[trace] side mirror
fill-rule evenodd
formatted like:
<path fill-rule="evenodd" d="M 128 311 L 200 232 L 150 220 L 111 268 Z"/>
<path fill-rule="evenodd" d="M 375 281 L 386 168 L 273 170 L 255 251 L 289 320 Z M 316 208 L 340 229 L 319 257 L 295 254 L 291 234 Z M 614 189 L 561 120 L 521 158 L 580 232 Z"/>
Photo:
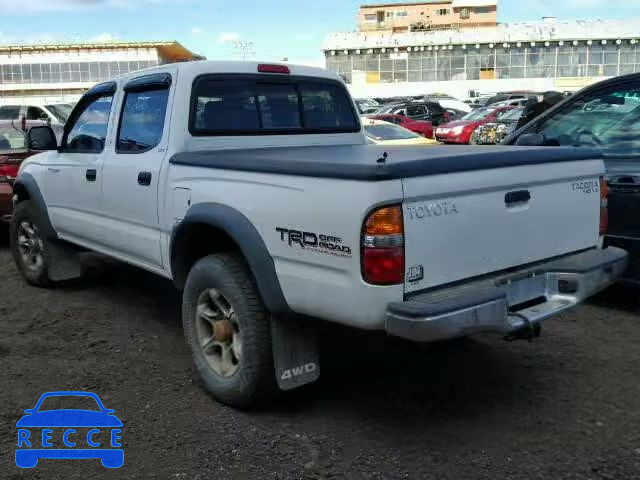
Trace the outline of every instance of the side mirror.
<path fill-rule="evenodd" d="M 106 409 L 105 408 L 104 413 L 108 414 L 112 414 L 116 412 L 115 411 L 114 409 Z"/>
<path fill-rule="evenodd" d="M 515 146 L 545 146 L 545 140 L 544 135 L 537 133 L 528 133 L 520 136 L 517 140 Z"/>
<path fill-rule="evenodd" d="M 36 126 L 29 129 L 27 135 L 27 143 L 30 150 L 44 151 L 51 150 L 57 150 L 58 146 L 56 137 L 51 127 L 47 126 Z"/>
<path fill-rule="evenodd" d="M 30 414 L 34 413 L 34 409 L 26 409 L 25 408 L 24 413 L 29 414 Z"/>

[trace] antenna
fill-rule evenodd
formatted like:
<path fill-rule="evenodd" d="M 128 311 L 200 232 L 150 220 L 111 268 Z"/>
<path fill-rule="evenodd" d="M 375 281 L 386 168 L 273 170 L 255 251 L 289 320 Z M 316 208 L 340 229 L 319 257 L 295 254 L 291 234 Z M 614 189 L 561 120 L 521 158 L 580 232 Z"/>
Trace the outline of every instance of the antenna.
<path fill-rule="evenodd" d="M 247 41 L 239 40 L 234 42 L 235 48 L 237 49 L 240 56 L 243 61 L 255 54 L 253 50 L 253 42 Z"/>

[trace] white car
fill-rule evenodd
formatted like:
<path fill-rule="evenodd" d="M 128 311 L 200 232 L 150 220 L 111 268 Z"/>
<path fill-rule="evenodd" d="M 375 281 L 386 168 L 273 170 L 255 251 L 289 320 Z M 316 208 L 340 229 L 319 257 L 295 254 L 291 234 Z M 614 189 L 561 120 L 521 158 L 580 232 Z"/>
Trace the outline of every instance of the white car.
<path fill-rule="evenodd" d="M 188 344 L 205 387 L 219 400 L 242 408 L 268 399 L 277 387 L 290 389 L 318 379 L 320 370 L 314 333 L 317 319 L 366 330 L 377 330 L 423 343 L 487 332 L 530 339 L 538 334 L 541 322 L 575 305 L 619 278 L 626 266 L 626 251 L 603 247 L 600 233 L 601 211 L 607 202 L 599 183 L 605 166 L 591 149 L 501 147 L 383 146 L 368 144 L 354 105 L 341 79 L 330 71 L 302 66 L 248 62 L 186 62 L 125 75 L 90 88 L 70 115 L 59 150 L 49 126 L 31 128 L 28 138 L 31 149 L 49 149 L 24 161 L 15 184 L 15 213 L 11 227 L 11 250 L 18 268 L 28 283 L 45 287 L 81 275 L 78 251 L 96 251 L 170 279 L 182 293 L 182 319 Z"/>

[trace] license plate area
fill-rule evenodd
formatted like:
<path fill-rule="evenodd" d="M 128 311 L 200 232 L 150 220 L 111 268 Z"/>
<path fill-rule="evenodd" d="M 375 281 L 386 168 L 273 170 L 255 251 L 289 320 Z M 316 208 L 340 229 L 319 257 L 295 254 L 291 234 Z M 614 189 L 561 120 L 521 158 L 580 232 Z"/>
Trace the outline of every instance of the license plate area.
<path fill-rule="evenodd" d="M 506 288 L 508 304 L 510 308 L 517 305 L 526 304 L 537 299 L 546 298 L 547 288 L 547 280 L 546 275 L 534 275 L 522 278 L 510 279 L 504 279 L 504 285 Z"/>

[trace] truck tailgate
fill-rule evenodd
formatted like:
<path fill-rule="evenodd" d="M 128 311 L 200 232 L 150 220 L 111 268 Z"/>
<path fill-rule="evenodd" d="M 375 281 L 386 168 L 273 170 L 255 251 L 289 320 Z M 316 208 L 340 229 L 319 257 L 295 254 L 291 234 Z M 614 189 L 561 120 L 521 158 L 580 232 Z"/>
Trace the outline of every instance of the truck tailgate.
<path fill-rule="evenodd" d="M 599 211 L 600 205 L 599 178 L 604 172 L 602 160 L 585 160 L 571 162 L 519 166 L 409 178 L 403 179 L 404 197 L 405 248 L 407 280 L 404 289 L 408 293 L 534 262 L 596 246 L 599 239 Z"/>

